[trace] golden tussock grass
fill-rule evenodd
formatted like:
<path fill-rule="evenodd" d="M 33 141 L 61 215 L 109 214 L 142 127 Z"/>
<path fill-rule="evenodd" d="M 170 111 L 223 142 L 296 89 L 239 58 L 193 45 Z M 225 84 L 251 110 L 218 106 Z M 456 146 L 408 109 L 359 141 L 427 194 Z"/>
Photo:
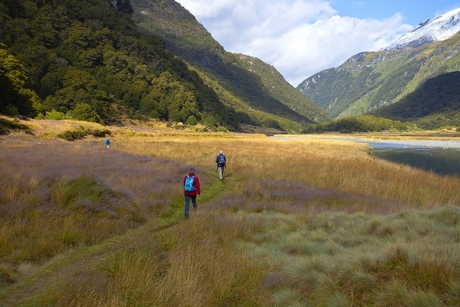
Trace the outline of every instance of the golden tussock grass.
<path fill-rule="evenodd" d="M 110 150 L 105 149 L 101 139 L 89 139 L 70 144 L 66 142 L 28 145 L 19 142 L 0 154 L 0 166 L 7 176 L 0 191 L 4 219 L 0 225 L 0 294 L 0 306 L 14 297 L 18 306 L 389 306 L 443 306 L 454 306 L 460 304 L 460 269 L 458 239 L 460 232 L 459 190 L 460 179 L 450 176 L 443 176 L 371 158 L 367 145 L 335 140 L 304 139 L 278 140 L 257 135 L 216 134 L 144 131 L 135 127 L 133 132 L 114 131 Z M 183 220 L 182 178 L 191 166 L 197 168 L 203 191 L 198 200 L 198 211 L 192 213 L 189 220 Z M 221 148 L 229 160 L 223 182 L 217 179 L 214 159 Z M 25 243 L 39 242 L 45 249 L 36 248 L 39 262 L 15 257 L 15 250 L 32 256 Z M 57 252 L 46 254 L 50 244 L 60 244 Z M 17 245 L 17 238 L 23 238 L 25 245 Z M 50 264 L 45 261 L 66 255 Z M 23 158 L 20 162 L 15 158 L 19 151 Z M 46 220 L 50 227 L 40 227 Z"/>
<path fill-rule="evenodd" d="M 223 149 L 229 158 L 227 173 L 250 179 L 254 185 L 258 178 L 270 178 L 275 180 L 301 182 L 313 188 L 341 191 L 358 195 L 370 195 L 376 200 L 380 199 L 389 204 L 383 208 L 377 204 L 373 207 L 369 206 L 369 201 L 361 206 L 354 206 L 357 210 L 396 212 L 403 208 L 434 208 L 448 204 L 458 204 L 460 200 L 457 191 L 460 184 L 460 179 L 453 177 L 444 177 L 406 166 L 394 164 L 371 157 L 367 145 L 342 141 L 326 140 L 301 140 L 289 141 L 264 138 L 254 138 L 234 137 L 230 135 L 226 138 L 200 137 L 186 135 L 179 138 L 170 138 L 165 136 L 149 139 L 115 140 L 117 149 L 186 162 L 190 165 L 204 165 L 210 172 L 214 167 L 214 158 L 219 149 Z"/>

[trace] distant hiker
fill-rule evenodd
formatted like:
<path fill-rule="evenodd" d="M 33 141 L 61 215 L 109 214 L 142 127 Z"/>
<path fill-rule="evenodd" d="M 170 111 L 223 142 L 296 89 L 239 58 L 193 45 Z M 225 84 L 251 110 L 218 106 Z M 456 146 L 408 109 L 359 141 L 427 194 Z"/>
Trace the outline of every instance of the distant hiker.
<path fill-rule="evenodd" d="M 223 180 L 224 176 L 224 169 L 226 166 L 226 158 L 221 149 L 219 152 L 219 154 L 216 158 L 217 169 L 219 173 L 219 179 L 222 180 Z"/>
<path fill-rule="evenodd" d="M 200 185 L 199 178 L 195 175 L 196 171 L 195 168 L 191 168 L 189 174 L 184 177 L 183 181 L 185 201 L 185 217 L 187 220 L 189 216 L 189 212 L 190 200 L 192 200 L 194 210 L 197 209 L 197 205 L 196 198 L 198 196 L 200 196 Z"/>
<path fill-rule="evenodd" d="M 107 138 L 105 141 L 105 146 L 108 148 L 110 148 L 110 140 Z"/>

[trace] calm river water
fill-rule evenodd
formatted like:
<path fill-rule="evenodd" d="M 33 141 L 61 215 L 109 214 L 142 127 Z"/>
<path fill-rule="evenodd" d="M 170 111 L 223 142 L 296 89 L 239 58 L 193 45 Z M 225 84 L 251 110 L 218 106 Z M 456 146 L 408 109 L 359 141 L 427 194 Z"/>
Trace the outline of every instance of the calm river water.
<path fill-rule="evenodd" d="M 375 157 L 397 163 L 405 164 L 444 175 L 451 175 L 460 176 L 460 141 L 450 141 L 389 141 L 367 142 L 373 149 L 371 153 Z"/>
<path fill-rule="evenodd" d="M 460 177 L 460 140 L 379 140 L 370 142 L 362 139 L 349 137 L 338 138 L 343 141 L 350 141 L 367 143 L 372 149 L 371 155 L 375 157 L 397 163 L 404 164 L 434 172 L 443 175 L 452 175 Z M 280 140 L 289 140 L 302 139 L 302 136 L 297 136 L 277 135 L 273 137 Z"/>

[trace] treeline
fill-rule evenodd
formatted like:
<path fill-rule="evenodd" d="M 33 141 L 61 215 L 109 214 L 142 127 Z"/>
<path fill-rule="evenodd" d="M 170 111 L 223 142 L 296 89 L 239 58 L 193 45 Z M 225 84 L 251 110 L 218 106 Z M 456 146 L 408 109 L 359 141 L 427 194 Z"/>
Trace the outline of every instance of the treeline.
<path fill-rule="evenodd" d="M 412 129 L 412 127 L 399 121 L 383 118 L 376 117 L 369 115 L 359 115 L 331 121 L 321 124 L 308 125 L 304 129 L 303 133 L 312 133 L 335 132 L 345 133 L 362 132 L 371 132 L 394 131 L 408 131 Z"/>
<path fill-rule="evenodd" d="M 0 113 L 12 115 L 19 114 L 34 117 L 55 111 L 71 118 L 103 123 L 117 118 L 116 108 L 132 116 L 146 116 L 172 122 L 182 122 L 190 124 L 201 122 L 215 128 L 223 126 L 231 130 L 239 130 L 238 122 L 251 122 L 247 115 L 222 104 L 215 92 L 203 82 L 196 72 L 191 71 L 183 61 L 167 50 L 161 38 L 140 33 L 132 21 L 133 10 L 128 0 L 109 1 L 105 0 L 63 0 L 58 2 L 50 0 L 8 0 L 0 2 Z"/>

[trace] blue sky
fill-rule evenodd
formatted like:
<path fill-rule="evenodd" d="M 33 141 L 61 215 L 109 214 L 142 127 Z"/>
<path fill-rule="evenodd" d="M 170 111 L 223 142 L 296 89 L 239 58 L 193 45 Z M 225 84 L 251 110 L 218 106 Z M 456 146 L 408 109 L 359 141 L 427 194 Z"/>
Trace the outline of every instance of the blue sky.
<path fill-rule="evenodd" d="M 337 10 L 340 15 L 345 16 L 349 16 L 361 19 L 368 19 L 375 18 L 382 19 L 389 18 L 396 13 L 402 14 L 404 22 L 415 26 L 426 18 L 432 18 L 452 10 L 460 7 L 460 1 L 444 0 L 425 0 L 413 1 L 397 0 L 375 1 L 347 1 L 339 0 L 337 1 L 331 1 L 331 5 Z"/>
<path fill-rule="evenodd" d="M 290 83 L 295 86 L 310 76 L 325 69 L 339 66 L 350 57 L 362 51 L 376 51 L 388 46 L 393 41 L 426 19 L 435 17 L 460 7 L 460 0 L 350 0 L 235 0 L 176 0 L 194 15 L 197 19 L 227 51 L 254 56 L 275 67 L 285 78 Z"/>

